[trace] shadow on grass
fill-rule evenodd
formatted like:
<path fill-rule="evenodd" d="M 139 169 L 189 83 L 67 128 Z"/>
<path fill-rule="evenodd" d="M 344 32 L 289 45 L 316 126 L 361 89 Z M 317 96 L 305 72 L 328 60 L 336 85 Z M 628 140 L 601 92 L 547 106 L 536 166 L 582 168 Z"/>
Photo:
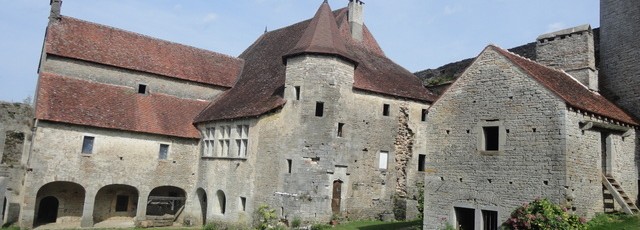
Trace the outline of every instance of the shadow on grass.
<path fill-rule="evenodd" d="M 357 229 L 362 230 L 379 230 L 400 229 L 422 229 L 422 220 L 413 220 L 415 221 L 405 222 L 398 222 L 384 223 L 375 225 L 365 226 L 358 227 Z"/>

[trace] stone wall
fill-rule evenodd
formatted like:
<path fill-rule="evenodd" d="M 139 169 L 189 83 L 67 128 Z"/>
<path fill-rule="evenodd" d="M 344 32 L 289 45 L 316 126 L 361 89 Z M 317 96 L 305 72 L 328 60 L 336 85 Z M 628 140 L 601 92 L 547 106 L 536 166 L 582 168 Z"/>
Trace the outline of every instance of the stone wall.
<path fill-rule="evenodd" d="M 207 127 L 234 126 L 241 124 L 250 124 L 249 149 L 246 159 L 213 157 L 201 157 L 199 169 L 199 184 L 206 192 L 208 200 L 207 205 L 217 205 L 216 191 L 221 190 L 227 195 L 227 213 L 207 214 L 207 222 L 237 222 L 256 220 L 252 217 L 259 206 L 266 205 L 275 210 L 279 218 L 291 221 L 295 218 L 313 222 L 328 222 L 333 216 L 332 207 L 334 183 L 341 184 L 339 212 L 336 216 L 372 219 L 378 218 L 391 219 L 401 216 L 394 216 L 394 197 L 399 189 L 403 191 L 402 204 L 408 207 L 400 213 L 409 219 L 417 216 L 416 205 L 417 190 L 415 183 L 422 180 L 422 172 L 417 172 L 418 154 L 424 152 L 425 143 L 416 141 L 424 135 L 425 122 L 421 121 L 422 110 L 428 108 L 427 104 L 352 90 L 354 66 L 338 58 L 308 55 L 288 59 L 284 96 L 288 101 L 282 109 L 256 119 L 244 119 L 200 125 L 201 131 Z M 388 152 L 387 169 L 379 169 L 381 151 Z M 239 199 L 244 196 L 247 202 L 246 211 L 239 210 Z M 316 116 L 316 102 L 323 102 L 322 116 Z M 383 116 L 383 104 L 389 104 L 389 116 Z M 404 175 L 398 178 L 398 170 L 404 170 Z M 402 161 L 395 161 L 399 154 Z"/>
<path fill-rule="evenodd" d="M 195 192 L 197 150 L 198 140 L 178 138 L 149 134 L 137 133 L 39 121 L 34 134 L 34 143 L 31 150 L 24 188 L 24 194 L 20 219 L 22 227 L 32 226 L 40 194 L 46 190 L 45 184 L 60 182 L 67 182 L 75 184 L 86 191 L 82 218 L 83 226 L 91 226 L 93 221 L 100 221 L 113 216 L 120 216 L 115 211 L 115 195 L 136 192 L 138 199 L 130 195 L 131 201 L 127 216 L 135 215 L 142 219 L 146 212 L 146 202 L 149 194 L 154 188 L 167 185 L 177 187 L 189 194 Z M 84 136 L 94 136 L 93 152 L 89 154 L 81 153 Z M 167 160 L 158 158 L 160 144 L 169 144 L 169 152 Z M 187 199 L 193 199 L 187 194 Z"/>
<path fill-rule="evenodd" d="M 1 223 L 13 223 L 17 221 L 20 211 L 19 207 L 21 202 L 20 195 L 21 197 L 22 186 L 25 170 L 24 165 L 28 155 L 26 153 L 31 142 L 31 128 L 34 115 L 33 109 L 30 104 L 16 103 L 0 102 L 0 156 L 2 156 L 1 171 L 7 178 L 6 183 L 6 191 L 4 196 L 7 200 L 6 208 L 2 211 L 5 214 Z"/>
<path fill-rule="evenodd" d="M 627 110 L 636 117 L 640 117 L 640 93 L 637 92 L 640 85 L 640 67 L 637 56 L 640 56 L 640 28 L 637 24 L 640 19 L 640 9 L 636 0 L 600 0 L 601 11 L 600 19 L 601 23 L 600 79 L 602 91 L 608 98 Z"/>
<path fill-rule="evenodd" d="M 611 149 L 610 173 L 621 185 L 632 200 L 636 200 L 638 192 L 637 188 L 637 164 L 635 154 L 636 143 L 634 130 L 628 127 L 632 132 L 630 136 L 623 137 L 624 132 L 620 131 L 594 128 L 582 130 L 581 126 L 588 122 L 610 123 L 596 117 L 573 110 L 567 114 L 566 128 L 567 132 L 567 190 L 568 198 L 573 199 L 572 206 L 577 214 L 591 218 L 596 214 L 604 211 L 602 186 L 603 160 L 603 135 L 609 134 Z"/>
<path fill-rule="evenodd" d="M 540 197 L 545 197 L 556 203 L 564 200 L 565 170 L 565 142 L 564 119 L 566 111 L 565 103 L 501 55 L 490 49 L 486 49 L 467 70 L 430 109 L 426 136 L 427 150 L 427 163 L 426 167 L 424 229 L 433 229 L 441 227 L 446 223 L 456 224 L 454 207 L 476 209 L 476 224 L 481 218 L 480 210 L 496 211 L 499 223 L 505 221 L 513 209 L 520 205 Z M 499 126 L 499 151 L 483 151 L 484 126 Z"/>

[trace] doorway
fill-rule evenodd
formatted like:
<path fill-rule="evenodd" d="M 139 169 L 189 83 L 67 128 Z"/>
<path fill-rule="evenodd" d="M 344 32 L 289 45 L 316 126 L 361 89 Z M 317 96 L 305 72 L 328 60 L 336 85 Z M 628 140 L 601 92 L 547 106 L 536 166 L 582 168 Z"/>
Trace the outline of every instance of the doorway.
<path fill-rule="evenodd" d="M 344 183 L 340 180 L 336 180 L 334 181 L 333 182 L 333 190 L 332 201 L 331 206 L 333 214 L 338 214 L 340 213 L 341 205 L 341 191 L 342 183 Z"/>
<path fill-rule="evenodd" d="M 612 148 L 611 133 L 601 132 L 601 155 L 602 169 L 602 173 L 606 175 L 610 175 L 612 171 Z"/>

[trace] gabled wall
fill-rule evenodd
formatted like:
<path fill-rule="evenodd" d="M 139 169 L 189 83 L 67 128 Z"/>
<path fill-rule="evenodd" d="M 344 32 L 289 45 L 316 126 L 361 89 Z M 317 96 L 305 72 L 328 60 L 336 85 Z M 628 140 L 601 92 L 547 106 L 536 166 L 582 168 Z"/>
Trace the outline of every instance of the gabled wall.
<path fill-rule="evenodd" d="M 424 229 L 434 229 L 442 227 L 447 223 L 456 224 L 454 207 L 475 209 L 475 228 L 482 226 L 482 210 L 497 211 L 499 224 L 505 221 L 512 211 L 518 206 L 540 197 L 545 197 L 556 203 L 564 203 L 565 167 L 565 103 L 492 48 L 487 48 L 464 73 L 441 97 L 432 107 L 429 113 L 426 132 L 427 154 L 424 225 Z M 500 132 L 499 151 L 482 151 L 483 139 L 483 126 L 499 126 Z"/>

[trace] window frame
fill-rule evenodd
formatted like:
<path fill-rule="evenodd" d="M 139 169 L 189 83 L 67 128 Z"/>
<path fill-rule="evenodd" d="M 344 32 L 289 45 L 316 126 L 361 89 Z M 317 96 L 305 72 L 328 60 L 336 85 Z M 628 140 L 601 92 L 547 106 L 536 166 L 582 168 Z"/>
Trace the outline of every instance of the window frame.
<path fill-rule="evenodd" d="M 80 153 L 86 155 L 91 155 L 95 153 L 95 136 L 89 135 L 83 135 L 81 149 Z M 84 150 L 87 143 L 87 140 L 90 140 L 90 148 L 88 152 Z"/>
<path fill-rule="evenodd" d="M 476 128 L 477 150 L 481 155 L 500 155 L 504 153 L 506 144 L 507 135 L 505 126 L 504 121 L 497 119 L 491 120 L 483 120 L 478 123 Z M 486 129 L 491 127 L 497 127 L 497 135 L 498 133 L 497 142 L 497 150 L 487 150 L 487 144 Z"/>
<path fill-rule="evenodd" d="M 159 146 L 158 156 L 158 160 L 169 160 L 170 151 L 171 145 L 166 143 L 160 143 Z M 163 159 L 162 156 L 163 146 L 166 146 L 166 150 Z"/>

